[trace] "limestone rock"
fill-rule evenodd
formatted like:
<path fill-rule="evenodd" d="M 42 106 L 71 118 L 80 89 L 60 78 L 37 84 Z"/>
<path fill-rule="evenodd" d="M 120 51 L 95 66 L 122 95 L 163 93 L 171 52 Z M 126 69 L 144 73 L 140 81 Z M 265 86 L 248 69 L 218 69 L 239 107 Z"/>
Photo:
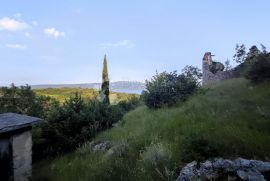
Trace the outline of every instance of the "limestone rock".
<path fill-rule="evenodd" d="M 93 146 L 93 151 L 103 151 L 107 150 L 111 148 L 111 142 L 106 140 L 101 142 L 100 142 L 97 144 Z"/>
<path fill-rule="evenodd" d="M 177 181 L 183 181 L 206 180 L 235 180 L 258 181 L 265 181 L 269 179 L 264 176 L 265 175 L 269 177 L 270 171 L 270 162 L 266 162 L 257 160 L 249 160 L 241 158 L 234 160 L 229 160 L 220 158 L 212 161 L 208 160 L 202 163 L 198 163 L 194 161 L 186 165 L 181 171 Z"/>

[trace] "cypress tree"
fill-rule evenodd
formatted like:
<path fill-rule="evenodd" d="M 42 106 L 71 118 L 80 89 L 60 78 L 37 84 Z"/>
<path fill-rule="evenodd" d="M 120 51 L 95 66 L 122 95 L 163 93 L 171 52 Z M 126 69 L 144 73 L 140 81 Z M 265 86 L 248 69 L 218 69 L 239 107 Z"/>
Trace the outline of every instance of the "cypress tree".
<path fill-rule="evenodd" d="M 107 60 L 106 55 L 105 53 L 103 65 L 102 79 L 102 83 L 100 97 L 102 102 L 108 104 L 110 104 L 109 95 L 109 80 L 108 75 Z"/>

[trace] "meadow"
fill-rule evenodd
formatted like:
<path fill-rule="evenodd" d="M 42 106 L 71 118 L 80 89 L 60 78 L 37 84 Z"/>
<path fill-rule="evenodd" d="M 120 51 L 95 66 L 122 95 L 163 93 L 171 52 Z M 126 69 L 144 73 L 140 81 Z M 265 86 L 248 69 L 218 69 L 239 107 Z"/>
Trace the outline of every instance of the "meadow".
<path fill-rule="evenodd" d="M 77 92 L 81 95 L 83 99 L 90 100 L 98 96 L 99 95 L 99 91 L 95 89 L 89 88 L 48 88 L 44 89 L 33 89 L 36 94 L 38 95 L 47 96 L 51 97 L 55 99 L 61 103 L 65 102 L 65 100 L 73 96 Z M 110 100 L 112 104 L 116 104 L 121 101 L 123 100 L 127 100 L 133 97 L 139 97 L 139 95 L 135 94 L 122 93 L 116 92 L 110 92 Z"/>

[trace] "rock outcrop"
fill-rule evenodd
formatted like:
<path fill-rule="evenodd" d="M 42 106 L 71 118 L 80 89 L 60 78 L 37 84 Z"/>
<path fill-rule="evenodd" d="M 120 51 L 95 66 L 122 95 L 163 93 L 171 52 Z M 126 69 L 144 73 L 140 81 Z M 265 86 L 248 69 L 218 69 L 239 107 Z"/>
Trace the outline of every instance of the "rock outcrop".
<path fill-rule="evenodd" d="M 177 181 L 192 181 L 201 180 L 199 181 L 208 180 L 234 180 L 257 181 L 266 181 L 270 179 L 270 162 L 266 162 L 257 160 L 249 160 L 241 158 L 234 160 L 228 160 L 219 158 L 221 159 L 216 159 L 212 161 L 208 160 L 202 163 L 198 163 L 194 161 L 186 165 L 181 171 Z"/>
<path fill-rule="evenodd" d="M 212 58 L 213 54 L 212 56 L 211 52 L 206 52 L 204 56 L 202 62 L 203 60 L 202 70 L 203 74 L 202 79 L 202 84 L 205 85 L 209 84 L 209 83 L 223 80 L 230 79 L 238 76 L 235 70 L 234 69 L 225 71 L 222 70 L 224 70 L 224 66 L 222 63 L 213 61 Z"/>

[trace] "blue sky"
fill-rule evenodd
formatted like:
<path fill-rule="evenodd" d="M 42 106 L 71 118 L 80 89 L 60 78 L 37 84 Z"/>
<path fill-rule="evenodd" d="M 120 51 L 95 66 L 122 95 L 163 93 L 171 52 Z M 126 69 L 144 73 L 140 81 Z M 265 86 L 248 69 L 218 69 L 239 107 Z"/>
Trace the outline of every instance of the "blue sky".
<path fill-rule="evenodd" d="M 0 63 L 1 67 L 0 76 L 0 85 L 8 85 L 13 82 L 18 85 L 25 84 L 46 84 L 100 82 L 101 76 L 102 64 L 104 53 L 107 53 L 110 78 L 111 81 L 127 80 L 132 81 L 143 81 L 150 78 L 155 72 L 180 70 L 186 65 L 201 66 L 201 62 L 204 52 L 210 51 L 216 55 L 216 59 L 223 62 L 228 58 L 232 59 L 236 43 L 243 43 L 249 46 L 261 43 L 268 47 L 270 46 L 270 26 L 269 22 L 270 12 L 270 1 L 266 0 L 228 0 L 224 1 L 208 0 L 201 1 L 197 0 L 184 1 L 176 0 L 111 0 L 48 0 L 44 1 L 28 0 L 7 0 L 0 3 Z"/>

